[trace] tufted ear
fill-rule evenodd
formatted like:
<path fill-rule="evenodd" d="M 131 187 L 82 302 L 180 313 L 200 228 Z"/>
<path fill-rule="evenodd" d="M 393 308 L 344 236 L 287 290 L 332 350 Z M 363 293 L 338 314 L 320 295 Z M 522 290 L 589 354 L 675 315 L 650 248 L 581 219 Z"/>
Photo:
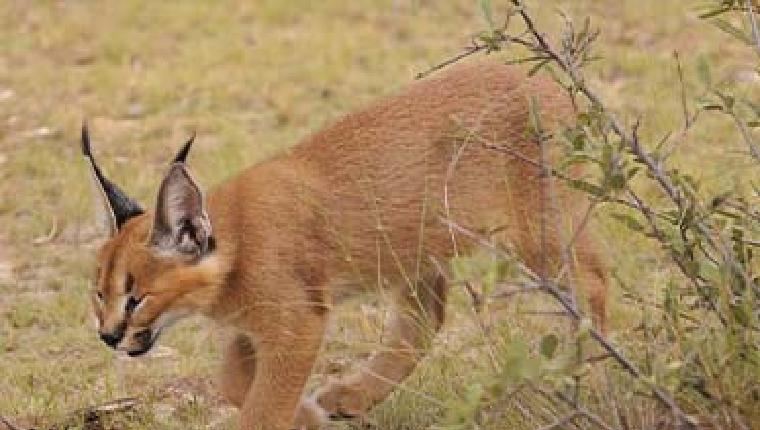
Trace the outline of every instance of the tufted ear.
<path fill-rule="evenodd" d="M 154 222 L 150 240 L 151 245 L 161 250 L 198 258 L 212 250 L 213 246 L 212 231 L 209 219 L 204 207 L 204 201 L 202 193 L 188 172 L 183 162 L 175 162 L 170 168 L 160 187 L 157 202 Z"/>
<path fill-rule="evenodd" d="M 81 141 L 83 154 L 89 163 L 96 194 L 96 199 L 101 203 L 99 203 L 97 212 L 105 216 L 99 217 L 105 219 L 105 223 L 112 236 L 116 234 L 126 221 L 135 216 L 142 214 L 143 210 L 138 203 L 131 199 L 116 185 L 105 177 L 98 166 L 92 154 L 90 144 L 90 137 L 86 121 L 82 124 Z"/>

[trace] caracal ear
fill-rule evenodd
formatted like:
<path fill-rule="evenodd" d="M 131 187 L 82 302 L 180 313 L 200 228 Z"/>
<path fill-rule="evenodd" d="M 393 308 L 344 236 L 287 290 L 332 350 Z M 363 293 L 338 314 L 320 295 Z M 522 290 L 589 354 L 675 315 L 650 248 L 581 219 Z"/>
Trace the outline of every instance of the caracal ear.
<path fill-rule="evenodd" d="M 95 192 L 95 199 L 98 203 L 96 207 L 97 218 L 101 221 L 100 223 L 108 230 L 111 236 L 114 236 L 123 225 L 131 218 L 144 213 L 139 204 L 130 198 L 116 185 L 105 177 L 98 166 L 92 154 L 90 144 L 90 138 L 87 123 L 85 120 L 82 125 L 81 137 L 82 151 L 90 166 Z"/>
<path fill-rule="evenodd" d="M 151 245 L 161 250 L 196 258 L 200 257 L 211 251 L 213 244 L 211 224 L 204 207 L 204 201 L 202 193 L 186 169 L 184 161 L 189 146 L 187 143 L 176 159 L 162 183 L 159 191 L 154 222 L 150 240 Z"/>

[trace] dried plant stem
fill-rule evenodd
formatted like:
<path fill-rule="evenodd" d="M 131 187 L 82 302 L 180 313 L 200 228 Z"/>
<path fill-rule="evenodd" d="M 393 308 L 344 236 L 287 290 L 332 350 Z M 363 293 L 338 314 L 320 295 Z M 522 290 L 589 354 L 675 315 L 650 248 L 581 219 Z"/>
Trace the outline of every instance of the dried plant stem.
<path fill-rule="evenodd" d="M 554 393 L 554 397 L 551 393 L 540 387 L 534 386 L 530 387 L 543 396 L 548 399 L 553 399 L 555 396 L 564 403 L 574 408 L 575 412 L 586 418 L 598 427 L 604 430 L 614 430 L 614 428 L 612 427 L 599 417 L 582 407 L 577 406 L 575 402 L 562 393 L 558 391 Z"/>
<path fill-rule="evenodd" d="M 437 71 L 455 63 L 460 61 L 465 58 L 487 49 L 487 46 L 475 43 L 473 45 L 467 48 L 461 53 L 441 63 L 437 64 L 433 66 L 429 69 L 416 75 L 416 79 L 421 79 Z"/>
<path fill-rule="evenodd" d="M 752 0 L 746 0 L 747 8 L 747 13 L 749 20 L 756 52 L 760 57 L 760 32 L 755 14 Z"/>

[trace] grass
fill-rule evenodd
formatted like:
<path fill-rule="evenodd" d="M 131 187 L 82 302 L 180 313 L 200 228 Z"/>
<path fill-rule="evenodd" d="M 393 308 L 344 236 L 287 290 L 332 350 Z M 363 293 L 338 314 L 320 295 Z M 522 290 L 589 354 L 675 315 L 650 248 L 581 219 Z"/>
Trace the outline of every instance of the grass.
<path fill-rule="evenodd" d="M 38 426 L 62 421 L 73 410 L 114 398 L 139 395 L 145 399 L 132 419 L 119 424 L 124 428 L 232 428 L 235 418 L 205 383 L 218 359 L 217 340 L 222 336 L 200 320 L 186 321 L 162 338 L 163 349 L 143 360 L 119 360 L 95 338 L 87 299 L 93 250 L 98 242 L 98 232 L 93 228 L 89 179 L 76 141 L 82 118 L 90 118 L 95 149 L 106 171 L 141 201 L 150 204 L 169 157 L 193 129 L 199 133 L 191 164 L 201 183 L 209 186 L 233 175 L 243 167 L 294 145 L 298 139 L 336 118 L 410 82 L 415 74 L 458 51 L 483 24 L 475 1 L 386 0 L 366 1 L 153 2 L 132 0 L 117 2 L 30 2 L 10 0 L 0 3 L 0 226 L 0 263 L 10 262 L 13 274 L 0 279 L 0 413 Z M 599 49 L 604 59 L 592 67 L 593 83 L 624 119 L 643 118 L 642 136 L 655 141 L 662 130 L 678 128 L 682 120 L 673 50 L 679 51 L 686 73 L 686 89 L 691 98 L 698 93 L 695 70 L 699 56 L 717 61 L 719 77 L 746 76 L 744 54 L 728 38 L 697 19 L 693 3 L 646 0 L 633 2 L 544 0 L 534 4 L 543 29 L 559 29 L 555 11 L 560 7 L 571 16 L 590 16 L 602 32 Z M 453 426 L 478 387 L 487 390 L 495 372 L 486 359 L 485 342 L 461 294 L 451 307 L 454 314 L 431 357 L 399 391 L 372 415 L 380 429 L 408 429 Z M 711 119 L 702 123 L 676 160 L 710 190 L 740 188 L 755 176 L 738 156 L 744 152 L 728 120 Z M 597 227 L 619 283 L 657 301 L 660 286 L 673 276 L 660 251 L 614 222 L 603 222 Z M 547 306 L 532 297 L 511 302 L 495 324 L 496 348 L 525 344 L 525 357 L 501 353 L 506 368 L 528 361 L 543 333 L 565 330 L 566 320 L 519 314 L 519 309 Z M 363 315 L 357 303 L 340 314 L 319 373 L 342 368 L 349 357 L 368 351 L 378 337 L 374 320 Z M 660 341 L 635 329 L 649 311 L 629 305 L 617 285 L 611 294 L 612 339 L 623 342 L 633 355 Z M 543 411 L 559 409 L 533 392 L 534 404 L 514 398 L 504 403 L 493 428 L 537 428 L 554 420 Z M 656 421 L 655 410 L 632 389 L 630 412 L 642 426 Z M 604 384 L 604 375 L 593 375 L 587 393 L 601 411 L 615 400 L 593 383 Z M 757 73 L 745 86 L 758 88 Z M 345 332 L 357 322 L 366 329 Z M 494 2 L 495 12 L 506 2 Z"/>

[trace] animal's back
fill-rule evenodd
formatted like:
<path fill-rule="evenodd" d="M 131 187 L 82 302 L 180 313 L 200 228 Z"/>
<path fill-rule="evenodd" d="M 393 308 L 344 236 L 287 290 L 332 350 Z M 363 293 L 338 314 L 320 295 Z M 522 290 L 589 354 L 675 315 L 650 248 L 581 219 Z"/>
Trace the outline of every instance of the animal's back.
<path fill-rule="evenodd" d="M 442 217 L 478 231 L 501 230 L 528 260 L 536 253 L 540 199 L 538 168 L 531 163 L 487 147 L 508 147 L 530 160 L 539 160 L 539 148 L 534 135 L 528 128 L 530 99 L 535 98 L 541 108 L 541 118 L 548 131 L 560 120 L 570 115 L 571 107 L 560 88 L 547 78 L 528 78 L 520 69 L 492 63 L 456 67 L 439 75 L 413 84 L 406 90 L 357 113 L 351 114 L 297 146 L 290 156 L 316 172 L 320 203 L 335 260 L 328 264 L 378 282 L 378 274 L 387 279 L 412 278 L 419 268 L 428 264 L 430 254 L 443 260 L 471 242 L 460 238 L 455 246 L 449 231 L 441 222 Z M 555 194 L 555 204 L 565 206 L 566 193 L 560 188 Z"/>

